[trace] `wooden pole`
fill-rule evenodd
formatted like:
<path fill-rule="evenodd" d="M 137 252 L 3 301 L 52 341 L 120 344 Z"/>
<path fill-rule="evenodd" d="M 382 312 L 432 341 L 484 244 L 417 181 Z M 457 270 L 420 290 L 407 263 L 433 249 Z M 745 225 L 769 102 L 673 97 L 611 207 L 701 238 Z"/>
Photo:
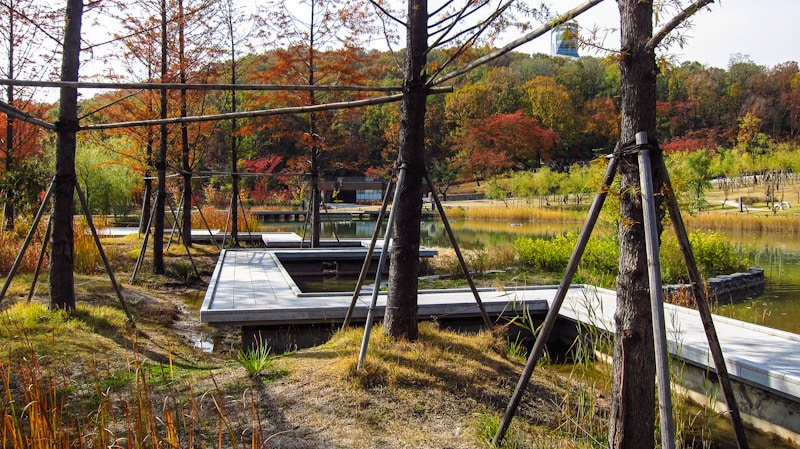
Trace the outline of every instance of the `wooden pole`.
<path fill-rule="evenodd" d="M 481 299 L 460 249 L 454 234 L 448 220 L 444 209 L 435 190 L 434 185 L 429 172 L 426 167 L 424 174 L 427 184 L 431 192 L 433 200 L 440 214 L 443 223 L 458 260 L 472 292 L 486 326 L 490 330 L 494 330 L 494 326 L 483 304 Z"/>
<path fill-rule="evenodd" d="M 648 263 L 648 272 L 652 317 L 652 328 L 655 346 L 656 375 L 658 391 L 662 449 L 675 449 L 675 428 L 671 397 L 670 373 L 663 302 L 663 290 L 660 270 L 658 224 L 658 218 L 656 214 L 651 166 L 650 153 L 646 146 L 648 142 L 647 132 L 638 132 L 636 136 L 636 143 L 640 148 L 638 155 L 640 182 L 643 210 L 646 248 Z"/>
<path fill-rule="evenodd" d="M 5 282 L 0 292 L 0 303 L 3 300 L 12 280 L 22 261 L 23 256 L 31 242 L 34 234 L 43 215 L 47 203 L 50 199 L 52 195 L 55 182 L 55 178 L 50 184 L 43 200 L 38 210 L 30 229 L 16 258 L 9 272 Z"/>
<path fill-rule="evenodd" d="M 46 228 L 44 237 L 42 241 L 42 247 L 38 259 L 36 268 L 29 293 L 27 301 L 30 302 L 35 294 L 36 287 L 46 251 L 48 242 L 50 238 L 52 224 L 52 220 L 48 220 L 48 223 Z"/>
<path fill-rule="evenodd" d="M 82 206 L 86 218 L 97 248 L 119 300 L 132 328 L 136 327 L 135 322 L 122 293 L 121 288 L 116 279 L 107 257 L 105 253 L 94 224 L 86 199 L 80 187 L 79 183 L 75 183 L 75 188 Z"/>
<path fill-rule="evenodd" d="M 521 400 L 524 391 L 543 352 L 546 343 L 554 327 L 564 300 L 597 220 L 617 169 L 617 150 L 610 160 L 599 191 L 594 199 L 588 216 L 572 254 L 566 270 L 550 308 L 543 323 L 519 380 L 492 442 L 495 447 L 499 447 L 502 441 Z"/>
<path fill-rule="evenodd" d="M 658 157 L 655 162 L 660 164 L 662 170 L 665 174 L 665 198 L 668 210 L 687 269 L 697 306 L 709 345 L 718 378 L 729 410 L 732 423 L 739 449 L 748 449 L 749 446 L 729 375 L 713 321 L 711 311 L 704 287 L 704 283 L 700 275 L 677 200 L 674 193 L 663 157 Z"/>
<path fill-rule="evenodd" d="M 147 225 L 141 249 L 134 267 L 129 283 L 133 284 L 137 275 L 138 271 L 143 263 L 145 256 L 149 239 L 151 226 L 154 216 L 157 201 L 153 201 L 153 205 Z M 160 193 L 156 192 L 156 200 Z"/>
<path fill-rule="evenodd" d="M 371 301 L 365 325 L 365 330 L 359 355 L 357 366 L 357 370 L 360 370 L 363 365 L 367 350 L 371 331 L 374 319 L 374 313 L 380 288 L 383 267 L 387 258 L 387 255 L 390 250 L 391 239 L 393 234 L 393 228 L 397 208 L 392 207 L 389 217 L 380 256 L 376 274 L 374 288 L 372 294 Z M 404 186 L 407 168 L 404 163 L 400 168 L 397 181 L 395 193 L 395 198 L 399 195 L 400 191 Z"/>
<path fill-rule="evenodd" d="M 391 179 L 385 190 L 382 204 L 378 215 L 376 223 L 360 274 L 357 282 L 349 308 L 343 323 L 342 330 L 346 329 L 349 325 L 362 287 L 367 275 L 376 243 L 387 207 L 391 190 L 392 183 Z"/>

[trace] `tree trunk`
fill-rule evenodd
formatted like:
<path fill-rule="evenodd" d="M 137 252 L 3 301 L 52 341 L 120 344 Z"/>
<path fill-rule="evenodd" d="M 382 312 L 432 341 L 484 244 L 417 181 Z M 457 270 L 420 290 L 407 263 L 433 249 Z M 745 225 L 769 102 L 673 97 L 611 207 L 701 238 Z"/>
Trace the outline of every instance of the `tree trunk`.
<path fill-rule="evenodd" d="M 8 7 L 9 12 L 8 17 L 8 79 L 14 79 L 14 46 L 15 42 L 14 19 L 14 1 L 10 0 Z M 6 176 L 9 177 L 14 169 L 14 120 L 7 114 L 6 119 L 6 162 L 5 166 Z M 15 212 L 13 202 L 16 193 L 13 189 L 9 188 L 5 192 L 5 201 L 3 214 L 4 218 L 3 229 L 9 231 L 14 229 L 14 218 Z M 14 87 L 10 85 L 7 88 L 7 101 L 9 105 L 14 106 Z"/>
<path fill-rule="evenodd" d="M 391 206 L 397 208 L 394 241 L 392 246 L 389 276 L 389 286 L 384 329 L 391 337 L 415 340 L 418 336 L 417 309 L 417 296 L 420 236 L 420 223 L 422 204 L 421 187 L 424 170 L 424 122 L 426 110 L 426 77 L 423 72 L 427 56 L 427 0 L 408 0 L 408 29 L 406 62 L 399 146 L 399 163 L 407 170 L 404 182 Z"/>
<path fill-rule="evenodd" d="M 51 308 L 70 310 L 75 309 L 74 274 L 74 238 L 73 229 L 74 193 L 76 178 L 75 164 L 76 134 L 78 127 L 77 87 L 62 87 L 60 91 L 59 118 L 57 126 L 56 173 L 54 183 L 51 246 L 50 283 Z M 66 8 L 66 21 L 61 80 L 77 82 L 80 62 L 80 40 L 83 5 L 82 0 L 68 0 Z"/>
<path fill-rule="evenodd" d="M 655 447 L 655 360 L 644 231 L 642 202 L 637 154 L 622 156 L 619 166 L 621 185 L 619 237 L 620 247 L 619 274 L 617 282 L 616 334 L 614 348 L 612 402 L 609 442 L 612 449 Z M 653 2 L 637 0 L 618 0 L 621 17 L 621 95 L 622 111 L 620 140 L 623 144 L 634 142 L 636 132 L 644 131 L 651 137 L 655 136 L 656 65 L 654 53 L 645 49 L 652 32 Z M 656 193 L 660 190 L 664 180 L 662 172 L 654 171 L 653 178 Z M 662 217 L 660 194 L 655 198 L 660 222 Z M 653 154 L 653 160 L 661 156 Z"/>
<path fill-rule="evenodd" d="M 182 211 L 182 235 L 184 244 L 187 248 L 192 246 L 192 237 L 191 233 L 192 225 L 192 170 L 190 162 L 190 153 L 188 131 L 188 123 L 181 123 L 181 145 L 183 186 L 182 199 L 183 208 Z M 185 61 L 185 39 L 184 34 L 185 26 L 183 0 L 178 2 L 180 20 L 179 21 L 179 54 L 180 84 L 187 84 Z M 180 91 L 180 115 L 184 118 L 188 115 L 187 106 L 187 92 L 185 88 Z"/>
<path fill-rule="evenodd" d="M 168 131 L 166 123 L 162 122 L 159 131 L 160 135 L 159 154 L 156 164 L 157 178 L 154 224 L 153 253 L 153 273 L 158 274 L 164 274 L 166 270 L 164 258 L 164 232 L 166 197 L 166 179 L 167 137 Z M 167 33 L 166 0 L 162 0 L 161 5 L 161 83 L 167 83 Z M 160 118 L 164 121 L 167 117 L 167 89 L 160 89 Z"/>

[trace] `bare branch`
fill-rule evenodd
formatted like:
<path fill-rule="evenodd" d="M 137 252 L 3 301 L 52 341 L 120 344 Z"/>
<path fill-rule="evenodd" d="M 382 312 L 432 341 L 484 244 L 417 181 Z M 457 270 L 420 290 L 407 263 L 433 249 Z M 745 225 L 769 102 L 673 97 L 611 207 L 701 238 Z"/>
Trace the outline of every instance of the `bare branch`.
<path fill-rule="evenodd" d="M 311 106 L 289 107 L 272 109 L 208 115 L 137 121 L 123 122 L 82 126 L 80 130 L 97 130 L 134 127 L 167 124 L 191 123 L 246 118 L 308 113 L 332 110 L 350 109 L 355 108 L 401 101 L 403 97 L 402 93 L 393 95 L 369 99 L 343 102 L 330 103 Z M 432 94 L 452 92 L 452 88 L 440 88 L 430 90 Z"/>
<path fill-rule="evenodd" d="M 448 7 L 453 4 L 455 0 L 447 0 L 436 10 L 428 15 L 430 16 L 428 17 L 433 17 L 445 10 Z"/>
<path fill-rule="evenodd" d="M 31 115 L 5 102 L 0 101 L 0 111 L 4 113 L 8 116 L 15 119 L 39 126 L 49 130 L 56 130 L 56 125 L 46 122 Z"/>
<path fill-rule="evenodd" d="M 459 76 L 500 57 L 522 45 L 537 38 L 556 27 L 571 20 L 605 0 L 588 0 L 582 4 L 562 15 L 558 16 L 535 30 L 513 41 L 501 48 L 495 51 L 477 59 L 463 68 L 447 74 L 437 80 L 430 82 L 433 86 L 441 84 L 449 80 Z"/>
<path fill-rule="evenodd" d="M 372 5 L 380 11 L 380 12 L 388 17 L 400 25 L 407 28 L 407 24 L 403 21 L 397 18 L 393 15 L 375 0 L 369 0 Z"/>
<path fill-rule="evenodd" d="M 471 16 L 484 8 L 489 2 L 485 0 L 470 8 L 467 8 L 472 5 L 467 5 L 454 15 L 447 15 L 436 22 L 428 25 L 429 30 L 434 30 L 441 26 L 444 28 L 429 33 L 432 35 L 438 34 L 451 29 L 455 26 L 462 20 Z M 451 22 L 451 24 L 447 26 L 443 26 L 446 22 Z"/>
<path fill-rule="evenodd" d="M 667 35 L 688 18 L 704 7 L 714 2 L 714 0 L 696 0 L 695 2 L 679 13 L 668 22 L 656 33 L 655 33 L 647 43 L 645 49 L 652 52 Z"/>
<path fill-rule="evenodd" d="M 359 86 L 315 85 L 288 85 L 256 84 L 252 85 L 244 84 L 212 84 L 152 83 L 126 83 L 104 82 L 74 82 L 52 81 L 39 81 L 0 79 L 0 85 L 15 86 L 60 88 L 65 87 L 85 89 L 126 89 L 159 90 L 163 89 L 172 90 L 227 90 L 250 91 L 311 91 L 360 92 L 400 92 L 403 87 Z"/>

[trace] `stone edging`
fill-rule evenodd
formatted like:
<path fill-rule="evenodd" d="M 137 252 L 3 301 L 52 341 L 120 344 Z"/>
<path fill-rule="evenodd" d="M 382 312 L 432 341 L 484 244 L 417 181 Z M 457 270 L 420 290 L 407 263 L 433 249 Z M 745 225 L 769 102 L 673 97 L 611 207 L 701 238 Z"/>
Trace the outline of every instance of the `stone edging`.
<path fill-rule="evenodd" d="M 765 285 L 764 269 L 757 267 L 751 267 L 748 272 L 743 272 L 717 276 L 707 280 L 709 298 L 712 302 L 717 301 L 721 303 L 728 303 L 763 293 Z M 665 297 L 670 297 L 678 294 L 685 293 L 690 290 L 690 284 L 670 284 L 663 287 Z"/>

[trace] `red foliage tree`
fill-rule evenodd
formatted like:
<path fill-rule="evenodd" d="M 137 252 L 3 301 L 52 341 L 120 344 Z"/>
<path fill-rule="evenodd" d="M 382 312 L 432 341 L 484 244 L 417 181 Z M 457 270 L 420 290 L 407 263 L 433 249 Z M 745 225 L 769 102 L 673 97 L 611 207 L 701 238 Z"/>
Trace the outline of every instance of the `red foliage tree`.
<path fill-rule="evenodd" d="M 471 172 L 476 173 L 482 172 L 486 176 L 491 176 L 515 165 L 521 169 L 537 167 L 541 161 L 547 161 L 552 159 L 554 146 L 559 137 L 555 132 L 540 126 L 536 120 L 525 115 L 520 111 L 510 114 L 495 114 L 486 118 L 472 119 L 463 137 L 459 139 L 459 144 L 473 168 Z M 494 158 L 486 157 L 493 154 Z M 476 162 L 483 165 L 474 165 Z M 476 170 L 479 166 L 484 168 Z"/>

